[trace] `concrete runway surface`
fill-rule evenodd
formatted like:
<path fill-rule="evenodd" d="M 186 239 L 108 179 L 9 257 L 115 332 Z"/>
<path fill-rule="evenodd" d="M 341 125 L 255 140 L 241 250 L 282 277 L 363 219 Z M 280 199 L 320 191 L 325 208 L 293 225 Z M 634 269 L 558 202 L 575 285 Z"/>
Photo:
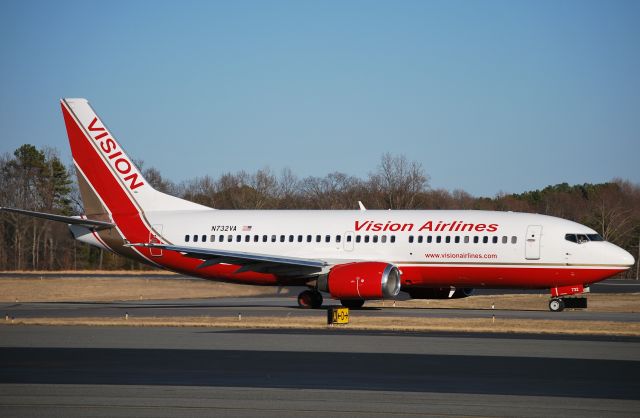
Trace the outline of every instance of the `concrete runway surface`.
<path fill-rule="evenodd" d="M 639 416 L 640 407 L 640 338 L 510 336 L 450 334 L 401 334 L 340 330 L 306 331 L 220 330 L 199 328 L 66 327 L 0 326 L 0 417 L 25 416 L 163 416 L 360 417 L 383 416 L 570 416 L 574 417 Z"/>

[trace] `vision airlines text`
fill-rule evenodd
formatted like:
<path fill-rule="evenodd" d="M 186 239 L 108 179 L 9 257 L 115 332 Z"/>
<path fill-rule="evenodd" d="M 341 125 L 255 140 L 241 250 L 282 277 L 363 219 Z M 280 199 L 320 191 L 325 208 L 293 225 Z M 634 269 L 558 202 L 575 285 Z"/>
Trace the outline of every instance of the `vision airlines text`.
<path fill-rule="evenodd" d="M 455 220 L 450 222 L 438 221 L 437 222 L 430 220 L 423 223 L 417 230 L 414 223 L 399 223 L 390 221 L 382 222 L 375 222 L 371 220 L 365 220 L 363 221 L 355 220 L 355 231 L 358 232 L 364 231 L 365 232 L 405 231 L 409 232 L 413 231 L 420 232 L 426 231 L 431 232 L 496 232 L 500 228 L 498 224 L 471 223 Z"/>

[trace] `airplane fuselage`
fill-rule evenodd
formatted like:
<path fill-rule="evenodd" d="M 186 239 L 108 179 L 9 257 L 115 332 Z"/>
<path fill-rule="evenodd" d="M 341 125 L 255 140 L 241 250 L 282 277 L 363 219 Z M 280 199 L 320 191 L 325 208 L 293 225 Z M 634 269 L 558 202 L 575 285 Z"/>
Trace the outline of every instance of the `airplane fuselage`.
<path fill-rule="evenodd" d="M 192 210 L 168 212 L 162 211 L 146 212 L 142 221 L 160 234 L 164 242 L 182 246 L 271 255 L 286 254 L 291 257 L 323 259 L 332 264 L 384 260 L 400 268 L 402 289 L 414 287 L 500 287 L 547 288 L 596 282 L 626 269 L 627 253 L 606 241 L 586 240 L 580 243 L 568 240 L 566 235 L 597 236 L 595 231 L 578 223 L 550 216 L 513 212 L 436 210 L 416 211 L 385 211 L 377 210 L 355 211 L 271 210 Z M 224 263 L 200 269 L 198 261 L 183 257 L 177 258 L 167 251 L 157 250 L 146 258 L 163 267 L 204 278 L 259 284 L 275 284 L 292 278 L 253 272 L 234 273 L 238 268 Z M 150 239 L 147 231 L 143 235 L 127 237 L 129 242 L 144 242 Z M 95 245 L 108 240 L 89 235 L 86 239 Z M 120 246 L 112 241 L 108 248 L 117 251 Z"/>

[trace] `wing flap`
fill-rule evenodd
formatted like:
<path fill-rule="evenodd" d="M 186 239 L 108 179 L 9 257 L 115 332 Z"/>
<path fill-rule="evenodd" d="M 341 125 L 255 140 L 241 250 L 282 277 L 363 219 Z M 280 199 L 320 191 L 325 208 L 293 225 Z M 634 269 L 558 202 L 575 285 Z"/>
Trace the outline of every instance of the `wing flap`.
<path fill-rule="evenodd" d="M 300 275 L 308 275 L 320 272 L 330 265 L 326 261 L 291 257 L 284 257 L 271 255 L 202 248 L 191 247 L 154 243 L 131 243 L 126 246 L 154 248 L 179 252 L 187 257 L 195 258 L 203 260 L 202 264 L 198 266 L 199 269 L 212 266 L 223 263 L 228 264 L 238 265 L 239 269 L 235 273 L 240 273 L 250 271 L 291 276 Z"/>

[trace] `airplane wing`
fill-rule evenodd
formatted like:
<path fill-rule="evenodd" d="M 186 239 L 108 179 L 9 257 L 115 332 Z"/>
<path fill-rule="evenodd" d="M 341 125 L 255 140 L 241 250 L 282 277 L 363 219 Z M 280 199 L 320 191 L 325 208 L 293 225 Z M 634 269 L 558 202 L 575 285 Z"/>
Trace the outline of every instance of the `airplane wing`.
<path fill-rule="evenodd" d="M 275 274 L 285 276 L 305 276 L 320 272 L 331 265 L 327 262 L 322 260 L 307 259 L 241 252 L 171 245 L 155 243 L 132 243 L 125 246 L 155 248 L 183 253 L 184 256 L 203 260 L 203 263 L 198 266 L 198 268 L 203 268 L 223 263 L 237 265 L 241 266 L 235 273 L 239 273 L 250 271 Z"/>
<path fill-rule="evenodd" d="M 0 211 L 3 211 L 15 213 L 59 222 L 63 222 L 67 224 L 80 225 L 92 229 L 103 229 L 115 227 L 115 224 L 108 222 L 86 219 L 75 216 L 66 216 L 26 210 L 6 207 L 0 207 Z"/>

